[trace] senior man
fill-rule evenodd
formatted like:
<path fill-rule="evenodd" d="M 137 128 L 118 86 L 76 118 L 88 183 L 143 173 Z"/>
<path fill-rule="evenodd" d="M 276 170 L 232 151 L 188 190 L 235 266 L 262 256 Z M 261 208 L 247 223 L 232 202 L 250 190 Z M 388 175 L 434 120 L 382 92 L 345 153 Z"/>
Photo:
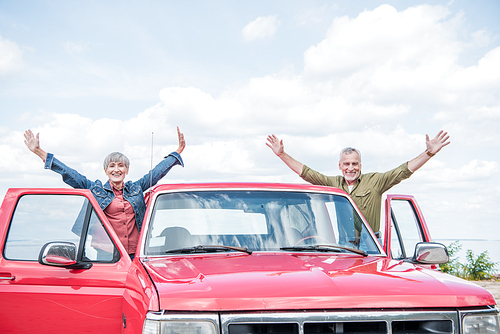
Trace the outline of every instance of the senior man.
<path fill-rule="evenodd" d="M 276 155 L 290 168 L 307 182 L 317 185 L 321 185 L 335 187 L 343 190 L 349 194 L 356 204 L 379 239 L 381 205 L 382 195 L 393 186 L 408 178 L 428 161 L 444 147 L 450 143 L 448 133 L 441 130 L 432 140 L 426 134 L 426 150 L 415 158 L 391 170 L 384 173 L 380 173 L 376 172 L 364 174 L 361 173 L 361 155 L 359 150 L 350 147 L 343 149 L 340 153 L 339 168 L 343 175 L 336 176 L 327 176 L 316 171 L 294 159 L 284 151 L 284 147 L 283 140 L 279 140 L 274 134 L 268 136 L 266 145 L 271 148 Z"/>

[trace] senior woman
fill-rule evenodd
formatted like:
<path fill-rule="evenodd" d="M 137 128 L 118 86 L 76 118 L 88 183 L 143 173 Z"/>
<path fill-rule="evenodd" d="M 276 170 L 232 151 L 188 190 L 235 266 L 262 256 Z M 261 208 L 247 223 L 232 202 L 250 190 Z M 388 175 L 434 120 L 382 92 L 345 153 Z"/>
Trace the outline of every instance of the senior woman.
<path fill-rule="evenodd" d="M 40 148 L 39 133 L 35 136 L 31 130 L 27 130 L 24 134 L 26 146 L 45 162 L 45 169 L 49 169 L 61 175 L 64 182 L 74 188 L 90 189 L 131 258 L 134 258 L 139 236 L 146 207 L 143 192 L 155 184 L 170 171 L 172 167 L 179 164 L 184 166 L 180 155 L 185 147 L 184 136 L 177 127 L 179 144 L 178 148 L 167 156 L 147 174 L 137 181 L 124 181 L 129 169 L 129 159 L 121 153 L 117 152 L 110 153 L 104 160 L 104 170 L 108 180 L 104 185 L 100 180 L 92 181 L 55 158 L 53 154 L 46 152 Z"/>

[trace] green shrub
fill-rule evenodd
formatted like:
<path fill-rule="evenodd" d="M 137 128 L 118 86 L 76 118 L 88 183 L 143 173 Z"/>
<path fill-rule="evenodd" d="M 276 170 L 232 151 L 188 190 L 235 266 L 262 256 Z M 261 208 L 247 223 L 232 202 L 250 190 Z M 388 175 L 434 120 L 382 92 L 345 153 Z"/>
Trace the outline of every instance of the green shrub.
<path fill-rule="evenodd" d="M 480 280 L 489 279 L 493 277 L 497 263 L 492 262 L 487 251 L 482 252 L 481 254 L 476 257 L 474 253 L 470 250 L 467 250 L 466 259 L 467 263 L 465 266 L 464 275 L 466 279 L 473 280 Z"/>
<path fill-rule="evenodd" d="M 466 264 L 459 263 L 458 254 L 462 247 L 459 241 L 455 241 L 447 247 L 450 260 L 447 264 L 440 264 L 441 271 L 469 280 L 483 280 L 492 278 L 495 272 L 498 263 L 492 262 L 487 250 L 476 256 L 472 250 L 467 250 L 466 255 Z"/>
<path fill-rule="evenodd" d="M 461 270 L 462 272 L 462 267 L 463 265 L 459 262 L 458 255 L 459 251 L 461 250 L 462 246 L 458 240 L 454 242 L 447 246 L 448 254 L 450 259 L 447 263 L 443 264 L 440 264 L 440 268 L 443 272 L 457 276 L 460 276 Z"/>

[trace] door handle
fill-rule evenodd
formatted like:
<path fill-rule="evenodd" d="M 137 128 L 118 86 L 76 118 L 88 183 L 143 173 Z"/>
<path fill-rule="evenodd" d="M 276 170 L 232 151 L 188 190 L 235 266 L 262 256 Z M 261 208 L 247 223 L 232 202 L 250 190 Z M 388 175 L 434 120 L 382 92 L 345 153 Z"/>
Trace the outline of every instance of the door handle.
<path fill-rule="evenodd" d="M 0 273 L 0 280 L 15 280 L 15 276 L 11 275 L 13 274 L 7 273 Z"/>

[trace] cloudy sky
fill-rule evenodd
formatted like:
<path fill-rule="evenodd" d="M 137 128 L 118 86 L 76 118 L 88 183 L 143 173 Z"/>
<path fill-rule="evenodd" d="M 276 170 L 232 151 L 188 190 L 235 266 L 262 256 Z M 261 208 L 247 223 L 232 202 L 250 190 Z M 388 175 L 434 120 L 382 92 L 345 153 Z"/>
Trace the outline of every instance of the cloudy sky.
<path fill-rule="evenodd" d="M 450 133 L 452 142 L 412 177 L 390 191 L 415 195 L 436 238 L 467 238 L 500 239 L 500 176 L 500 22 L 500 2 L 495 0 L 395 1 L 291 1 L 28 1 L 1 0 L 0 5 L 0 199 L 9 187 L 66 187 L 57 174 L 44 170 L 42 162 L 23 144 L 23 131 L 28 128 L 40 133 L 42 147 L 91 179 L 105 179 L 101 161 L 110 151 L 122 151 L 133 161 L 128 179 L 137 179 L 147 172 L 152 158 L 155 163 L 177 147 L 175 126 L 179 126 L 186 136 L 185 168 L 175 167 L 162 183 L 224 181 L 304 182 L 281 162 L 264 143 L 271 132 L 284 139 L 286 151 L 296 159 L 327 175 L 338 175 L 338 152 L 347 145 L 359 148 L 363 155 L 363 172 L 389 170 L 425 151 L 425 133 L 433 136 L 442 128 Z"/>

